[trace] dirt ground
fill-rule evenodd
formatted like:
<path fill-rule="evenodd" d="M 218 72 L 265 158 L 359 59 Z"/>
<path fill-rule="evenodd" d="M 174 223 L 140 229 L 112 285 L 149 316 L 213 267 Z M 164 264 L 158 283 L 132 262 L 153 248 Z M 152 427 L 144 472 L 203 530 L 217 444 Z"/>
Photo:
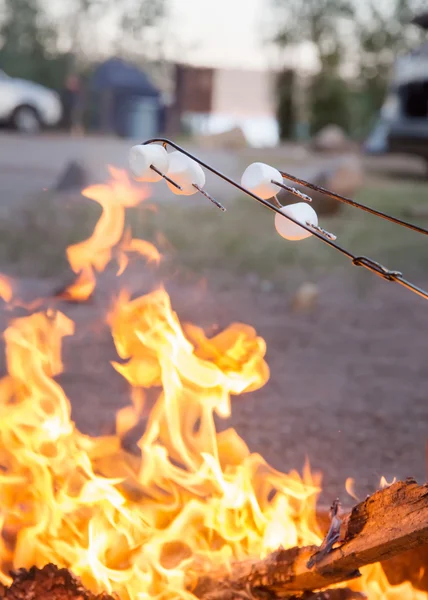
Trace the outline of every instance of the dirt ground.
<path fill-rule="evenodd" d="M 319 282 L 318 305 L 308 313 L 293 312 L 291 295 L 258 289 L 246 279 L 228 279 L 227 275 L 213 273 L 207 284 L 171 281 L 166 286 L 171 295 L 173 307 L 182 321 L 191 321 L 205 327 L 215 325 L 221 328 L 234 321 L 252 324 L 267 343 L 267 360 L 271 370 L 271 379 L 263 389 L 234 399 L 232 420 L 219 423 L 219 428 L 234 426 L 253 451 L 261 453 L 269 463 L 281 470 L 301 469 L 307 456 L 313 468 L 324 472 L 324 503 L 338 496 L 346 503 L 351 502 L 344 489 L 347 476 L 356 479 L 356 493 L 361 498 L 376 488 L 382 475 L 388 479 L 414 476 L 422 482 L 426 476 L 425 447 L 428 437 L 428 383 L 426 327 L 427 306 L 424 301 L 393 284 L 376 279 L 369 273 L 345 270 Z M 106 274 L 92 303 L 79 305 L 62 303 L 59 307 L 76 322 L 76 335 L 64 341 L 65 372 L 59 379 L 72 402 L 73 418 L 81 430 L 92 434 L 106 431 L 113 422 L 115 410 L 128 403 L 129 391 L 126 382 L 110 366 L 109 361 L 115 358 L 115 350 L 105 320 L 111 292 L 120 284 Z M 147 292 L 154 284 L 138 267 L 126 274 L 126 286 L 136 293 Z"/>

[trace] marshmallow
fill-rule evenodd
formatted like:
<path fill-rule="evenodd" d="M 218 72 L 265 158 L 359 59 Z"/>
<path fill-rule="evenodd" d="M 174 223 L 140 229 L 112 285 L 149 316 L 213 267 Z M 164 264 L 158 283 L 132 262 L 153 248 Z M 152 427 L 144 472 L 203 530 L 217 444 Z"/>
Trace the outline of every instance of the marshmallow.
<path fill-rule="evenodd" d="M 167 181 L 168 188 L 175 194 L 189 196 L 199 192 L 192 184 L 197 184 L 201 189 L 205 185 L 206 179 L 204 171 L 198 163 L 189 157 L 179 151 L 175 151 L 169 154 L 169 168 L 167 174 L 174 182 L 181 186 L 182 190 L 180 190 Z"/>
<path fill-rule="evenodd" d="M 260 197 L 266 200 L 276 195 L 279 191 L 277 186 L 271 182 L 273 180 L 282 183 L 283 179 L 281 173 L 276 169 L 264 163 L 257 162 L 248 166 L 244 172 L 241 179 L 241 185 Z"/>
<path fill-rule="evenodd" d="M 162 177 L 149 167 L 152 165 L 164 174 L 168 171 L 169 161 L 168 153 L 163 146 L 156 144 L 148 144 L 146 145 L 137 145 L 132 147 L 129 153 L 129 164 L 132 175 L 138 181 L 150 182 L 152 183 L 160 181 Z"/>
<path fill-rule="evenodd" d="M 301 203 L 291 204 L 280 209 L 283 214 L 288 216 L 303 224 L 307 222 L 312 225 L 317 226 L 318 224 L 318 216 L 314 209 L 308 204 L 302 201 Z M 283 238 L 296 241 L 304 239 L 311 236 L 312 234 L 303 228 L 277 213 L 275 214 L 275 227 L 277 231 Z"/>

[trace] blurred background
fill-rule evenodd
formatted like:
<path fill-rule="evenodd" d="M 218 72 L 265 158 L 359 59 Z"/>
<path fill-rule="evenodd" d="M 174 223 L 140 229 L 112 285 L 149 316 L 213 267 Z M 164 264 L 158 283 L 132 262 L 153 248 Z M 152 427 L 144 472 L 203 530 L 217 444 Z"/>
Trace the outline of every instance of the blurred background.
<path fill-rule="evenodd" d="M 258 159 L 393 214 L 428 227 L 428 8 L 423 0 L 83 0 L 0 0 L 0 269 L 15 280 L 21 295 L 31 299 L 55 289 L 67 273 L 66 246 L 91 234 L 100 209 L 79 195 L 83 186 L 108 180 L 107 164 L 126 169 L 129 146 L 158 134 L 175 140 L 239 181 L 245 166 Z M 229 208 L 225 216 L 202 197 L 175 198 L 162 182 L 151 190 L 154 211 L 129 210 L 134 235 L 157 242 L 165 257 L 159 275 L 168 281 L 175 307 L 181 317 L 219 328 L 234 320 L 251 323 L 266 340 L 272 379 L 266 388 L 236 403 L 232 423 L 252 447 L 278 468 L 300 468 L 306 456 L 325 473 L 325 488 L 331 496 L 341 494 L 346 476 L 355 477 L 363 494 L 378 486 L 380 475 L 425 478 L 428 419 L 426 345 L 427 305 L 417 297 L 354 267 L 313 238 L 296 244 L 282 240 L 274 231 L 272 214 L 210 176 L 206 188 Z M 78 425 L 87 431 L 112 420 L 114 411 L 129 400 L 115 372 L 97 377 L 110 357 L 97 299 L 91 303 L 68 308 L 79 329 L 68 358 L 72 375 L 64 381 Z M 338 235 L 339 243 L 357 253 L 371 256 L 427 287 L 428 242 L 422 237 L 315 194 L 314 203 L 322 226 Z M 145 281 L 139 264 L 127 270 L 127 285 L 133 289 Z M 82 380 L 89 383 L 90 402 L 82 401 Z M 97 287 L 108 296 L 111 278 Z"/>
<path fill-rule="evenodd" d="M 424 2 L 416 0 L 319 0 L 253 0 L 224 3 L 171 0 L 127 0 L 119 8 L 109 0 L 74 0 L 65 7 L 63 3 L 38 0 L 2 0 L 0 64 L 2 71 L 0 118 L 22 132 L 33 132 L 44 126 L 75 133 L 94 132 L 136 138 L 162 133 L 171 135 L 221 132 L 240 126 L 252 145 L 274 145 L 283 140 L 307 140 L 328 125 L 337 125 L 349 138 L 362 142 L 380 120 L 426 117 L 426 80 L 424 76 L 428 49 L 424 44 L 428 15 L 423 13 Z M 48 95 L 31 83 L 55 90 L 61 101 L 61 116 Z"/>

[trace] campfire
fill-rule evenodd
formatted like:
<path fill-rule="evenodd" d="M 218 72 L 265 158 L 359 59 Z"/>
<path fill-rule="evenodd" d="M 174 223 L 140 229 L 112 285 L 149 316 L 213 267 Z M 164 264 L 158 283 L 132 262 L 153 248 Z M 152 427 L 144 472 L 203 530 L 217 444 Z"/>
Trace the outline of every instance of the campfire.
<path fill-rule="evenodd" d="M 197 325 L 180 323 L 165 289 L 161 288 L 134 299 L 125 291 L 113 300 L 108 321 L 119 359 L 112 365 L 130 384 L 132 404 L 117 413 L 115 435 L 92 438 L 78 431 L 71 419 L 71 405 L 56 378 L 62 371 L 61 349 L 63 337 L 73 335 L 74 325 L 58 305 L 11 321 L 4 334 L 8 373 L 0 383 L 0 565 L 1 595 L 9 600 L 52 599 L 88 600 L 113 596 L 122 600 L 196 598 L 209 600 L 262 599 L 285 597 L 352 598 L 366 593 L 371 600 L 391 599 L 428 600 L 427 592 L 421 591 L 428 536 L 428 488 L 411 481 L 384 484 L 379 491 L 347 512 L 334 502 L 330 516 L 316 507 L 322 480 L 307 467 L 302 474 L 277 472 L 250 449 L 233 428 L 217 433 L 214 418 L 227 419 L 231 413 L 231 397 L 261 388 L 269 378 L 265 343 L 249 325 L 235 323 L 211 338 Z M 124 232 L 125 209 L 149 198 L 149 189 L 131 184 L 125 173 L 112 168 L 110 183 L 90 187 L 82 193 L 102 206 L 103 212 L 90 239 L 68 248 L 68 258 L 77 278 L 57 302 L 87 300 L 96 287 L 96 274 L 115 259 L 118 275 L 126 269 L 131 252 L 157 264 L 161 257 L 155 246 Z M 148 389 L 158 393 L 145 430 L 134 454 L 123 449 L 123 440 L 142 418 Z M 13 284 L 2 278 L 0 292 L 6 301 L 14 303 Z"/>

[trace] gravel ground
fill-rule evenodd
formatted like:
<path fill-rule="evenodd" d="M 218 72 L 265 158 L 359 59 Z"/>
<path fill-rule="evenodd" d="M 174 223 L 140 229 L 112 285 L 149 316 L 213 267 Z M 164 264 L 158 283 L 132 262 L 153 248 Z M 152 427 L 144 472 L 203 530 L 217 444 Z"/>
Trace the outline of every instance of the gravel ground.
<path fill-rule="evenodd" d="M 428 436 L 428 384 L 426 323 L 427 307 L 423 300 L 396 286 L 384 282 L 365 272 L 352 279 L 349 271 L 336 273 L 320 282 L 318 306 L 308 313 L 295 313 L 291 307 L 291 295 L 263 291 L 247 280 L 226 280 L 224 275 L 213 274 L 207 287 L 196 283 L 170 282 L 167 286 L 175 309 L 183 322 L 189 320 L 205 327 L 214 324 L 223 327 L 236 320 L 252 324 L 267 343 L 267 358 L 271 371 L 270 381 L 262 390 L 234 399 L 232 419 L 219 426 L 234 426 L 253 451 L 259 452 L 274 466 L 282 470 L 301 469 L 307 456 L 312 467 L 324 473 L 324 502 L 338 496 L 349 502 L 343 486 L 347 477 L 355 478 L 357 496 L 363 497 L 377 486 L 382 474 L 388 479 L 415 476 L 421 481 L 425 479 L 425 446 Z M 104 323 L 110 292 L 118 284 L 106 275 L 94 301 L 83 305 L 62 304 L 61 308 L 76 322 L 76 336 L 65 341 L 64 352 L 66 370 L 60 379 L 72 403 L 74 419 L 83 431 L 93 433 L 104 432 L 113 421 L 115 410 L 127 403 L 129 395 L 127 384 L 108 364 L 116 356 L 111 338 Z M 130 269 L 126 285 L 135 291 L 147 291 L 151 285 L 150 279 Z"/>

